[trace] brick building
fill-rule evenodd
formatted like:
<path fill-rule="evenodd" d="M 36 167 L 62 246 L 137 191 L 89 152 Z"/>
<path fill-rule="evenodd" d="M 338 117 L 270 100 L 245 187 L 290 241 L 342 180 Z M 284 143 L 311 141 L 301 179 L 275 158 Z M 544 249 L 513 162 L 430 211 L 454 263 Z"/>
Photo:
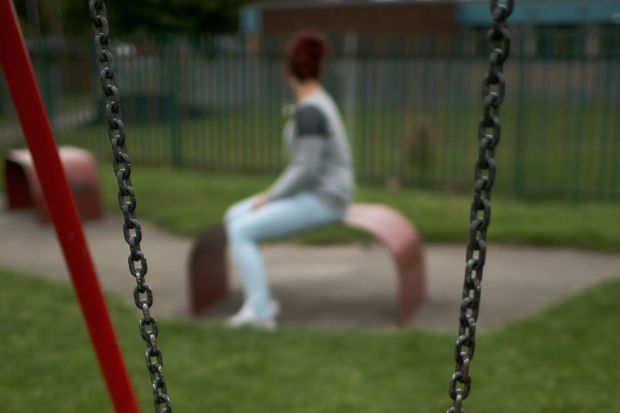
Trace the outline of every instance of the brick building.
<path fill-rule="evenodd" d="M 416 33 L 451 32 L 461 28 L 487 26 L 489 21 L 488 1 L 484 0 L 287 0 L 265 0 L 250 4 L 241 11 L 241 27 L 244 32 L 282 33 L 310 27 L 327 32 L 388 33 Z M 519 0 L 516 5 L 511 21 L 511 25 L 541 27 L 614 26 L 620 24 L 620 0 Z"/>

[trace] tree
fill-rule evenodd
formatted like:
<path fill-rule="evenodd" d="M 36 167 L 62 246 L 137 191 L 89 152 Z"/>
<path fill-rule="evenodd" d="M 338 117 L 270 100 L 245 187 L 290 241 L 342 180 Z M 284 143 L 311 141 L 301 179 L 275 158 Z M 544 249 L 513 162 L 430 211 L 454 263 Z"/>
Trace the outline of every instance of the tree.
<path fill-rule="evenodd" d="M 113 36 L 121 35 L 174 33 L 197 34 L 230 33 L 238 30 L 239 10 L 248 0 L 107 0 L 106 4 L 110 21 L 113 28 Z M 41 34 L 50 33 L 52 28 L 61 26 L 65 35 L 83 35 L 90 34 L 88 2 L 84 0 L 57 0 L 52 2 L 45 0 L 15 0 L 16 7 L 23 21 L 28 22 L 27 15 L 28 6 L 34 4 L 38 6 Z M 62 18 L 62 24 L 54 24 L 54 19 Z M 26 23 L 25 30 L 27 34 L 32 32 Z M 61 7 L 61 14 L 54 7 Z"/>

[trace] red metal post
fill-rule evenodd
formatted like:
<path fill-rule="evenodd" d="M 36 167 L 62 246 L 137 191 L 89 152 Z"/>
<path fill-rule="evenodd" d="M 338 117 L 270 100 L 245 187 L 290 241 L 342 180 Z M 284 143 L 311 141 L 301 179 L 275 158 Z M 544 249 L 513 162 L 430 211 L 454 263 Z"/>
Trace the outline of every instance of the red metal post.
<path fill-rule="evenodd" d="M 2 42 L 0 49 L 0 60 L 24 134 L 31 152 L 49 211 L 62 247 L 63 252 L 96 353 L 115 408 L 116 413 L 140 413 L 139 407 L 123 359 L 95 271 L 93 263 L 61 163 L 49 120 L 46 113 L 16 14 L 11 0 L 0 0 L 0 38 Z"/>

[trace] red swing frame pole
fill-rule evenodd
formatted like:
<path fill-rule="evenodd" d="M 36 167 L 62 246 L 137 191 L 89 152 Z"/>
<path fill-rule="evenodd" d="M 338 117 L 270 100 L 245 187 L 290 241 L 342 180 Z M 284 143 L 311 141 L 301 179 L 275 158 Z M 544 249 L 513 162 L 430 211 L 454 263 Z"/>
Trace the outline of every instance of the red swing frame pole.
<path fill-rule="evenodd" d="M 116 412 L 121 413 L 140 413 L 139 407 L 112 324 L 86 240 L 59 156 L 49 120 L 47 116 L 15 10 L 11 0 L 0 0 L 0 38 L 2 42 L 0 49 L 0 62 L 29 148 L 31 152 L 46 203 L 55 227 L 88 330 Z"/>

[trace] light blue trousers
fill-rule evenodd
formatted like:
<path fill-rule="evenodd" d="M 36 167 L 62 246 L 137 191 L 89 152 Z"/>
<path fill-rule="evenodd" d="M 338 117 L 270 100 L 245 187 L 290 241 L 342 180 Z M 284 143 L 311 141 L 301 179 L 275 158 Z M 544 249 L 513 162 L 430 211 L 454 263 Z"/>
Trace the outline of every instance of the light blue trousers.
<path fill-rule="evenodd" d="M 303 192 L 290 197 L 274 200 L 256 210 L 252 209 L 255 197 L 249 198 L 234 205 L 226 212 L 225 219 L 229 244 L 232 254 L 232 258 L 241 276 L 246 298 L 259 318 L 266 318 L 271 316 L 269 309 L 270 289 L 268 284 L 264 262 L 259 247 L 259 242 L 269 240 L 287 237 L 319 226 L 343 220 L 344 211 L 331 206 L 312 193 Z"/>

